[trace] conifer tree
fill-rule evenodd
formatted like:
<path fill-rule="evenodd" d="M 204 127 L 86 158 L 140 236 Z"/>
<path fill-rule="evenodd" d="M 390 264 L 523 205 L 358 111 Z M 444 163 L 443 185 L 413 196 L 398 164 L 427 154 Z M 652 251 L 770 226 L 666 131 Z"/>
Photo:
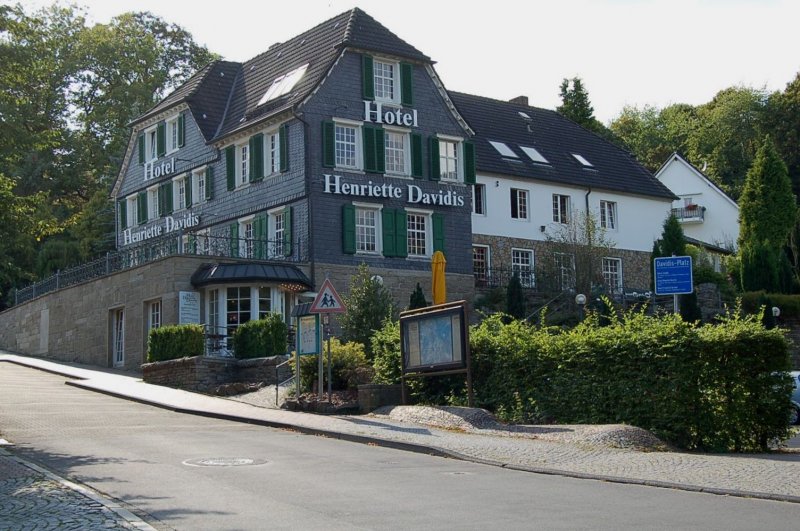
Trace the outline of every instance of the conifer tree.
<path fill-rule="evenodd" d="M 344 341 L 356 341 L 364 345 L 368 359 L 372 360 L 371 339 L 374 332 L 382 327 L 385 320 L 393 317 L 395 312 L 392 296 L 381 280 L 371 275 L 368 265 L 362 263 L 359 267 L 357 273 L 351 279 L 350 289 L 349 293 L 344 299 L 346 310 L 341 319 L 341 325 Z"/>
<path fill-rule="evenodd" d="M 506 295 L 506 313 L 515 318 L 516 319 L 521 319 L 525 317 L 525 306 L 523 290 L 518 274 L 515 272 L 508 284 Z"/>
<path fill-rule="evenodd" d="M 416 289 L 412 293 L 410 297 L 409 310 L 421 308 L 428 306 L 428 305 L 421 287 L 419 283 L 416 283 Z"/>

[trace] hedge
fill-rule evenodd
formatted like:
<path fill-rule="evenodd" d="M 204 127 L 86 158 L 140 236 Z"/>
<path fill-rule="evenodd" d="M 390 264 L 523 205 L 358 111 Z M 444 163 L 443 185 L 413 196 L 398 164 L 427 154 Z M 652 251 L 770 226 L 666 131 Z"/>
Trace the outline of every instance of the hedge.
<path fill-rule="evenodd" d="M 249 321 L 237 327 L 233 335 L 233 348 L 236 359 L 245 359 L 274 356 L 286 354 L 287 348 L 287 338 L 288 328 L 279 313 L 269 313 L 265 318 Z"/>
<path fill-rule="evenodd" d="M 475 404 L 495 412 L 501 420 L 520 423 L 625 423 L 648 429 L 665 440 L 682 448 L 710 451 L 765 451 L 772 441 L 785 439 L 789 434 L 788 419 L 791 384 L 785 374 L 789 367 L 788 345 L 780 329 L 765 329 L 758 315 L 744 317 L 737 312 L 722 318 L 717 324 L 696 326 L 674 315 L 647 316 L 631 311 L 620 316 L 613 313 L 607 326 L 599 326 L 596 314 L 570 330 L 545 326 L 533 327 L 518 321 L 504 322 L 504 316 L 495 315 L 470 329 Z M 398 372 L 385 369 L 390 355 L 376 355 L 376 379 L 393 380 Z M 438 380 L 448 384 L 452 377 L 423 378 L 431 384 Z M 392 343 L 383 338 L 382 343 L 390 351 Z"/>
<path fill-rule="evenodd" d="M 201 355 L 204 353 L 204 330 L 202 325 L 196 324 L 186 324 L 182 325 L 171 325 L 159 327 L 151 330 L 148 337 L 148 343 L 147 362 L 163 361 Z"/>
<path fill-rule="evenodd" d="M 332 390 L 344 390 L 356 388 L 358 384 L 368 382 L 372 376 L 372 370 L 367 359 L 364 347 L 361 343 L 355 342 L 342 343 L 336 338 L 331 338 L 330 342 L 331 348 L 332 370 Z M 306 389 L 312 389 L 314 384 L 318 379 L 318 357 L 313 355 L 301 356 L 300 363 L 300 372 L 301 388 Z M 327 344 L 323 343 L 323 384 L 327 390 L 328 372 Z M 296 368 L 296 359 L 291 362 L 292 369 Z"/>
<path fill-rule="evenodd" d="M 753 292 L 747 292 L 742 294 L 742 309 L 749 313 L 758 313 L 761 306 L 767 306 L 766 311 L 769 312 L 772 306 L 777 306 L 781 312 L 781 317 L 800 317 L 800 295 L 793 295 L 778 293 L 767 293 L 764 291 L 757 291 Z"/>

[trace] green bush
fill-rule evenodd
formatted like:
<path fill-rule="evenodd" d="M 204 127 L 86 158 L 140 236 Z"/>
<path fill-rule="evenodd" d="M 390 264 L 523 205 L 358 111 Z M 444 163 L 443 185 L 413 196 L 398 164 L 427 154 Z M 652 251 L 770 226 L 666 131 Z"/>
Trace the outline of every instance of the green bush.
<path fill-rule="evenodd" d="M 742 308 L 745 312 L 755 314 L 760 312 L 760 308 L 768 301 L 770 305 L 766 310 L 771 312 L 771 306 L 776 306 L 780 309 L 781 317 L 800 317 L 800 295 L 790 295 L 778 293 L 767 293 L 763 291 L 755 291 L 742 294 Z"/>
<path fill-rule="evenodd" d="M 342 343 L 336 338 L 331 338 L 330 342 L 331 348 L 332 370 L 332 390 L 344 390 L 356 388 L 359 383 L 365 383 L 372 379 L 372 372 L 362 344 L 355 342 Z M 318 378 L 318 356 L 300 356 L 300 372 L 301 388 L 306 389 L 311 389 Z M 328 369 L 327 343 L 323 343 L 323 377 L 325 390 L 327 389 Z M 291 363 L 292 368 L 296 368 L 296 360 Z"/>
<path fill-rule="evenodd" d="M 519 323 L 504 324 L 500 316 L 491 317 L 470 332 L 477 404 L 495 411 L 502 419 L 516 422 L 555 421 L 562 423 L 626 423 L 649 429 L 666 440 L 683 448 L 718 451 L 766 450 L 770 441 L 787 437 L 787 425 L 789 388 L 780 373 L 789 367 L 787 343 L 780 330 L 765 330 L 757 316 L 728 315 L 717 325 L 695 326 L 672 314 L 656 317 L 631 312 L 611 317 L 607 326 L 598 326 L 598 315 L 593 315 L 572 330 L 529 326 Z"/>
<path fill-rule="evenodd" d="M 204 330 L 202 325 L 196 324 L 185 324 L 183 325 L 172 325 L 155 328 L 149 332 L 148 343 L 147 362 L 163 361 L 201 355 L 204 353 Z"/>
<path fill-rule="evenodd" d="M 374 383 L 381 384 L 399 384 L 401 381 L 402 370 L 401 361 L 400 332 L 399 321 L 386 320 L 381 329 L 375 331 L 371 340 L 372 344 L 374 377 Z"/>
<path fill-rule="evenodd" d="M 288 329 L 279 313 L 270 313 L 265 317 L 258 320 L 251 320 L 237 327 L 233 335 L 233 349 L 236 357 L 240 359 L 267 357 L 286 354 L 287 348 L 287 337 Z"/>

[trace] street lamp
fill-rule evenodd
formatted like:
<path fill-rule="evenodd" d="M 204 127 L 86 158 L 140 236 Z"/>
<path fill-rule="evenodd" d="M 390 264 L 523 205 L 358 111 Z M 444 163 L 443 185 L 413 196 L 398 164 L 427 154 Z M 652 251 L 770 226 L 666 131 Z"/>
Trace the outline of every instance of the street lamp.
<path fill-rule="evenodd" d="M 580 320 L 583 321 L 584 317 L 584 311 L 587 300 L 586 295 L 580 293 L 575 296 L 575 302 L 579 308 Z"/>

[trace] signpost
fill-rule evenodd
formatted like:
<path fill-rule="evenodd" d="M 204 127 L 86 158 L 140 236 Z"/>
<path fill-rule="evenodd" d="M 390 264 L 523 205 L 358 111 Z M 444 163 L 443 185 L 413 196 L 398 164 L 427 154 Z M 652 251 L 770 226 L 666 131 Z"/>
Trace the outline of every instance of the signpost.
<path fill-rule="evenodd" d="M 310 313 L 322 314 L 323 323 L 327 340 L 328 368 L 328 401 L 331 402 L 332 386 L 332 365 L 330 339 L 331 334 L 330 325 L 330 313 L 342 313 L 346 312 L 345 305 L 330 280 L 326 278 L 321 287 L 309 310 Z M 318 368 L 318 387 L 319 399 L 323 400 L 323 365 L 322 354 L 320 353 Z"/>
<path fill-rule="evenodd" d="M 657 295 L 674 295 L 674 312 L 678 313 L 679 309 L 678 304 L 678 294 L 688 294 L 693 292 L 692 260 L 691 256 L 674 256 L 670 257 L 662 257 L 654 259 L 654 267 L 655 291 Z"/>

